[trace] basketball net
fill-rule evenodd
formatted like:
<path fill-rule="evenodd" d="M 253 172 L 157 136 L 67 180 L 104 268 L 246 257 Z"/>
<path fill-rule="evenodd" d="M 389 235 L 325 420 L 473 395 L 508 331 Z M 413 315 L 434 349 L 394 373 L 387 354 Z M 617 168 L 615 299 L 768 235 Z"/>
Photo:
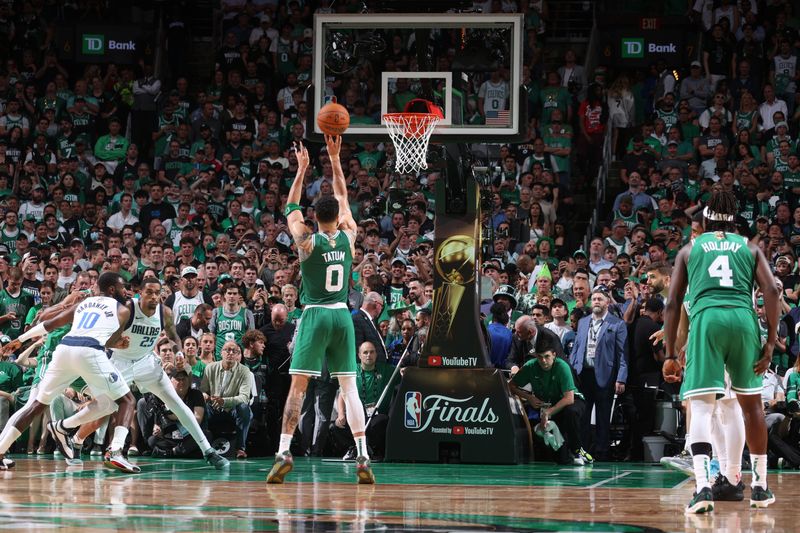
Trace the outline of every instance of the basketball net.
<path fill-rule="evenodd" d="M 400 173 L 414 173 L 427 168 L 426 154 L 430 138 L 441 117 L 432 113 L 391 113 L 383 115 L 383 119 L 395 149 L 395 170 Z"/>

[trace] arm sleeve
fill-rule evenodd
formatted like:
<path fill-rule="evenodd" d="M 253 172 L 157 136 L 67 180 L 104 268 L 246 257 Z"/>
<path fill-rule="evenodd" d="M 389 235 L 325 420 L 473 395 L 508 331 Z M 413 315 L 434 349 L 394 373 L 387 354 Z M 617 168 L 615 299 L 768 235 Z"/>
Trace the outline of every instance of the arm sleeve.
<path fill-rule="evenodd" d="M 218 313 L 218 309 L 214 309 L 212 312 L 212 317 L 208 327 L 209 328 L 209 332 L 216 334 L 217 325 Z"/>

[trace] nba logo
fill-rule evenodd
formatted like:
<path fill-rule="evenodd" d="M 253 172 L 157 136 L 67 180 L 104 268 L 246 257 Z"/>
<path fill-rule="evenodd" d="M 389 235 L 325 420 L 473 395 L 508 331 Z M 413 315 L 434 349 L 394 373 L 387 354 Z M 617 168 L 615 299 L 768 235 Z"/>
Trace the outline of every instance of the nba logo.
<path fill-rule="evenodd" d="M 421 417 L 422 397 L 420 392 L 412 391 L 407 391 L 405 395 L 405 407 L 404 424 L 406 428 L 415 429 L 421 427 Z"/>

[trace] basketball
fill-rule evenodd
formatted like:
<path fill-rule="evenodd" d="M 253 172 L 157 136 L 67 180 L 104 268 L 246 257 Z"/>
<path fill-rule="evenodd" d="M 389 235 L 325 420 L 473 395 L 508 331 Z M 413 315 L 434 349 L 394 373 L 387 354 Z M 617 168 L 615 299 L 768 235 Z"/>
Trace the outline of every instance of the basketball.
<path fill-rule="evenodd" d="M 682 373 L 682 367 L 680 363 L 677 359 L 668 359 L 664 361 L 662 372 L 664 377 L 666 381 L 671 382 L 675 382 L 680 381 L 681 371 Z M 668 379 L 670 376 L 672 380 Z"/>
<path fill-rule="evenodd" d="M 340 135 L 346 131 L 349 126 L 350 118 L 348 111 L 345 107 L 335 102 L 332 102 L 325 105 L 321 108 L 317 117 L 317 123 L 320 129 L 324 134 L 333 135 Z"/>

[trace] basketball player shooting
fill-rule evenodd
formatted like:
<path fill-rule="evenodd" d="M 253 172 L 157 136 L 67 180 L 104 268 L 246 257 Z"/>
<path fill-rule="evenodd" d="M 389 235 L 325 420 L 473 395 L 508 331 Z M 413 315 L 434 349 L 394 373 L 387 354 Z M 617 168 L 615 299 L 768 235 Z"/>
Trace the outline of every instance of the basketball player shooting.
<path fill-rule="evenodd" d="M 297 245 L 302 277 L 301 298 L 304 307 L 296 335 L 295 347 L 290 368 L 291 384 L 284 411 L 279 447 L 273 466 L 267 477 L 267 483 L 283 483 L 285 476 L 293 469 L 293 459 L 289 449 L 297 425 L 304 396 L 310 377 L 320 377 L 325 360 L 332 377 L 338 379 L 346 407 L 346 416 L 355 440 L 357 453 L 356 464 L 359 484 L 373 484 L 375 479 L 370 466 L 365 434 L 365 413 L 356 387 L 356 360 L 352 351 L 355 341 L 353 322 L 347 306 L 347 296 L 357 227 L 350 210 L 344 176 L 339 157 L 342 140 L 341 136 L 325 135 L 327 149 L 333 169 L 333 183 L 334 197 L 324 196 L 317 201 L 315 208 L 319 231 L 315 234 L 305 225 L 300 205 L 304 179 L 310 160 L 307 149 L 301 144 L 295 147 L 298 163 L 298 169 L 287 199 L 286 214 L 290 231 Z"/>

